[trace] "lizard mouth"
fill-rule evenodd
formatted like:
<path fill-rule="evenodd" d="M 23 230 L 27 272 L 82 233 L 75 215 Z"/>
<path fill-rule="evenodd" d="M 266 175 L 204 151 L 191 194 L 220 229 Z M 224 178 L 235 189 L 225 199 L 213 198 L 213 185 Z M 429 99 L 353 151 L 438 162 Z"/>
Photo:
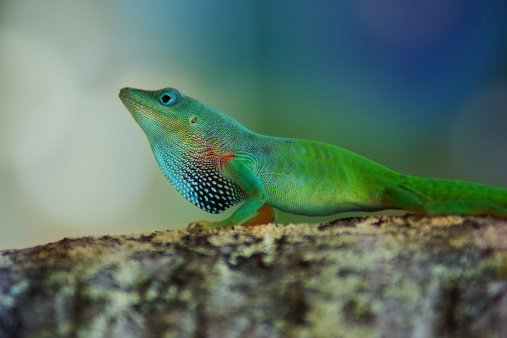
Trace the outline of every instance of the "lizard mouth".
<path fill-rule="evenodd" d="M 119 97 L 122 102 L 127 109 L 136 120 L 141 118 L 145 118 L 152 119 L 148 111 L 153 110 L 153 109 L 146 100 L 140 99 L 135 93 L 137 89 L 127 87 L 120 90 Z"/>
<path fill-rule="evenodd" d="M 133 92 L 137 90 L 136 89 L 125 87 L 120 90 L 119 95 L 120 100 L 126 105 L 128 104 L 130 105 L 137 104 L 143 106 L 145 106 L 145 102 L 144 104 Z"/>

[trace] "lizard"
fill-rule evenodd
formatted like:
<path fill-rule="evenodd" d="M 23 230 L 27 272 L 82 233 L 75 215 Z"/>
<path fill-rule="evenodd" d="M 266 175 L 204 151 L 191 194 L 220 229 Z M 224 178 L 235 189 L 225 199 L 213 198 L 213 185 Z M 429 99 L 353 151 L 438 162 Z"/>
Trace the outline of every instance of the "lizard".
<path fill-rule="evenodd" d="M 257 225 L 271 223 L 276 220 L 276 209 L 295 214 L 311 216 L 326 216 L 349 211 L 378 211 L 388 209 L 398 209 L 422 215 L 460 214 L 465 215 L 488 215 L 507 218 L 507 189 L 464 181 L 413 176 L 398 173 L 362 156 L 337 146 L 311 140 L 266 136 L 251 131 L 224 113 L 172 88 L 150 91 L 126 87 L 120 90 L 119 97 L 147 137 L 159 166 L 172 185 L 188 200 L 203 210 L 213 214 L 220 213 L 237 204 L 244 203 L 229 217 L 217 222 L 203 221 L 190 223 L 189 227 L 196 229 L 231 228 L 235 225 Z"/>

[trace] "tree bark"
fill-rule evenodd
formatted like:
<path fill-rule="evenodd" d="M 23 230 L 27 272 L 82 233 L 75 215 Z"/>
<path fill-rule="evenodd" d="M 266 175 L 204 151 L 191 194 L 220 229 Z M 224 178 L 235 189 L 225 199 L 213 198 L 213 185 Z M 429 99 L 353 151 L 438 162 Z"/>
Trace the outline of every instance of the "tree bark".
<path fill-rule="evenodd" d="M 480 336 L 507 336 L 507 220 L 472 216 L 444 216 L 426 217 L 410 215 L 401 217 L 392 216 L 349 218 L 318 225 L 304 224 L 274 225 L 196 232 L 186 230 L 162 231 L 140 234 L 70 239 L 22 250 L 0 251 L 0 337 L 189 337 L 354 337 L 377 336 L 393 337 Z"/>

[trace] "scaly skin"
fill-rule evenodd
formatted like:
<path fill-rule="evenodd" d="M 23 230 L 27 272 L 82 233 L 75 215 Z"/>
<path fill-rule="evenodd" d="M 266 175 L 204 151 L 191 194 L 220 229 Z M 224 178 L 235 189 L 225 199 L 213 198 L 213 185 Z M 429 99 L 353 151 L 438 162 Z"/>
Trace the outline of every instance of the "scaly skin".
<path fill-rule="evenodd" d="M 386 209 L 400 209 L 422 214 L 487 214 L 500 217 L 507 217 L 507 189 L 466 182 L 415 177 L 397 173 L 359 155 L 338 147 L 315 141 L 264 136 L 250 131 L 227 115 L 171 88 L 149 91 L 124 87 L 120 92 L 120 98 L 147 136 L 160 167 L 169 180 L 183 196 L 200 208 L 211 213 L 219 213 L 234 205 L 246 201 L 229 218 L 218 222 L 192 222 L 189 227 L 204 229 L 233 226 L 238 224 L 251 225 L 263 224 L 275 221 L 276 214 L 272 207 L 291 213 L 310 216 L 329 215 L 347 211 L 376 211 Z"/>

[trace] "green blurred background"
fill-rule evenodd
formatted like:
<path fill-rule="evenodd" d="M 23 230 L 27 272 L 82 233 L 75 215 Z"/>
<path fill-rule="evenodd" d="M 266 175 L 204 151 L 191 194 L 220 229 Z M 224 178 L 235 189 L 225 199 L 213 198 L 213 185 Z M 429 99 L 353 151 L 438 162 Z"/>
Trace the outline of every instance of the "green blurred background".
<path fill-rule="evenodd" d="M 119 89 L 126 86 L 155 90 L 170 85 L 230 115 L 254 131 L 270 135 L 314 139 L 344 147 L 401 172 L 416 175 L 461 179 L 507 187 L 507 3 L 503 0 L 494 1 L 419 0 L 265 1 L 256 0 L 160 1 L 77 1 L 1 0 L 0 11 L 0 249 L 25 247 L 73 236 L 96 235 L 182 228 L 191 221 L 223 219 L 224 215 L 210 215 L 190 204 L 167 182 L 156 164 L 145 136 L 117 97 Z M 323 220 L 282 214 L 280 222 Z"/>

